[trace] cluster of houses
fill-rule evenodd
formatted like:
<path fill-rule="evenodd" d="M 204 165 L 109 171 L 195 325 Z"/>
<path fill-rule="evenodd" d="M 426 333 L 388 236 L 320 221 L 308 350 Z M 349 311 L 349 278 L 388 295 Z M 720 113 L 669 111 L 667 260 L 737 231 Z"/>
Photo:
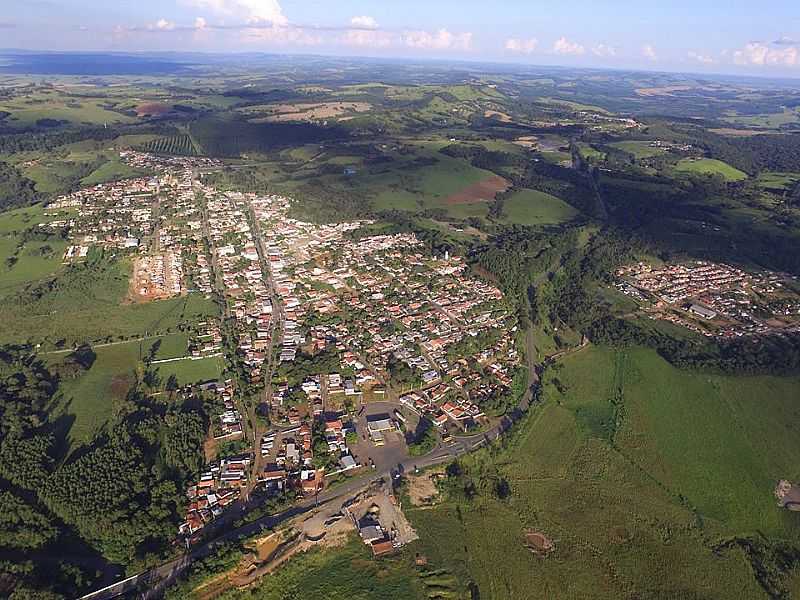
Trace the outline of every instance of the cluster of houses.
<path fill-rule="evenodd" d="M 618 278 L 617 289 L 640 301 L 653 300 L 658 311 L 653 317 L 672 322 L 707 336 L 732 337 L 800 330 L 800 296 L 787 285 L 789 276 L 767 271 L 753 274 L 729 265 L 705 261 L 692 261 L 656 266 L 642 262 L 620 268 L 615 272 Z"/>
<path fill-rule="evenodd" d="M 263 380 L 263 368 L 271 351 L 274 325 L 272 295 L 256 244 L 257 240 L 251 228 L 249 216 L 250 209 L 249 198 L 244 194 L 232 192 L 221 194 L 204 185 L 201 189 L 206 198 L 209 237 L 215 262 L 220 274 L 222 288 L 229 314 L 235 319 L 238 337 L 237 351 L 247 369 L 250 382 L 257 383 Z"/>
<path fill-rule="evenodd" d="M 465 337 L 481 340 L 493 329 L 513 334 L 517 327 L 497 288 L 468 275 L 464 259 L 449 256 L 435 257 L 426 252 L 423 243 L 412 234 L 378 235 L 360 238 L 348 234 L 363 226 L 365 222 L 318 225 L 290 218 L 291 201 L 278 196 L 260 197 L 252 202 L 269 254 L 269 267 L 286 320 L 280 359 L 288 363 L 295 359 L 297 345 L 306 344 L 311 353 L 327 348 L 336 350 L 342 372 L 332 374 L 324 387 L 318 377 L 303 382 L 302 389 L 309 401 L 309 414 L 318 415 L 322 412 L 321 392 L 358 396 L 366 389 L 381 396 L 389 382 L 401 393 L 416 391 L 422 399 L 408 405 L 439 420 L 448 419 L 465 429 L 485 416 L 480 406 L 488 398 L 508 391 L 520 361 L 511 335 L 499 335 L 495 343 L 468 356 L 453 356 L 447 350 Z M 392 382 L 391 361 L 402 361 L 414 375 L 410 381 Z M 281 404 L 286 388 L 275 388 L 276 403 Z"/>

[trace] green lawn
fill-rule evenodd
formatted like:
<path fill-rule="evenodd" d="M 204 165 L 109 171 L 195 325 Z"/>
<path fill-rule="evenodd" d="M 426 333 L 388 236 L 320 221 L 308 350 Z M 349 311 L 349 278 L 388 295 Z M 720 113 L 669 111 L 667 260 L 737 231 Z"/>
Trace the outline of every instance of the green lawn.
<path fill-rule="evenodd" d="M 532 225 L 545 225 L 556 224 L 568 221 L 578 216 L 579 212 L 559 198 L 540 191 L 526 189 L 515 193 L 504 202 L 503 209 L 502 221 L 509 224 Z"/>
<path fill-rule="evenodd" d="M 800 414 L 797 407 L 798 378 L 712 376 L 677 370 L 648 349 L 617 350 L 590 347 L 566 358 L 545 373 L 543 401 L 503 450 L 473 454 L 461 460 L 479 488 L 471 500 L 459 496 L 432 509 L 406 509 L 422 538 L 414 548 L 429 557 L 432 565 L 449 569 L 464 580 L 474 579 L 482 597 L 511 600 L 518 598 L 769 598 L 756 580 L 744 552 L 736 546 L 717 552 L 715 544 L 736 536 L 761 538 L 768 544 L 782 540 L 800 546 L 800 517 L 778 509 L 772 494 L 777 478 L 800 480 Z M 523 544 L 525 529 L 541 530 L 555 540 L 555 551 L 545 559 L 534 556 Z M 492 483 L 503 477 L 511 487 L 510 497 L 500 500 Z M 789 588 L 800 573 L 788 576 L 781 584 Z"/>
<path fill-rule="evenodd" d="M 180 386 L 220 378 L 223 365 L 221 357 L 210 357 L 197 360 L 190 360 L 192 359 L 156 364 L 159 374 L 164 381 L 174 374 Z"/>
<path fill-rule="evenodd" d="M 677 171 L 699 174 L 704 174 L 719 175 L 728 181 L 738 181 L 748 178 L 745 173 L 731 166 L 724 162 L 714 159 L 683 159 L 679 161 L 676 167 Z"/>

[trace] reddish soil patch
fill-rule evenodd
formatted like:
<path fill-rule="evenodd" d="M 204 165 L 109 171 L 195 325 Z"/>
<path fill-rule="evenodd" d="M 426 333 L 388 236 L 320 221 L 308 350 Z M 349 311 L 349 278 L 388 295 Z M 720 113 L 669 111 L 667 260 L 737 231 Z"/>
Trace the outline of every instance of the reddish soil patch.
<path fill-rule="evenodd" d="M 498 193 L 508 190 L 511 185 L 509 181 L 497 175 L 493 176 L 469 186 L 461 191 L 450 196 L 445 201 L 446 204 L 463 204 L 490 201 L 493 200 Z"/>
<path fill-rule="evenodd" d="M 528 548 L 530 550 L 536 554 L 544 555 L 548 553 L 554 549 L 554 544 L 551 539 L 541 532 L 528 530 L 525 534 L 525 544 Z"/>
<path fill-rule="evenodd" d="M 111 395 L 116 398 L 125 398 L 132 384 L 132 381 L 130 377 L 126 375 L 117 375 L 112 378 L 110 386 Z"/>
<path fill-rule="evenodd" d="M 139 117 L 148 116 L 160 116 L 170 112 L 172 110 L 172 106 L 161 103 L 148 103 L 137 106 L 136 112 Z"/>

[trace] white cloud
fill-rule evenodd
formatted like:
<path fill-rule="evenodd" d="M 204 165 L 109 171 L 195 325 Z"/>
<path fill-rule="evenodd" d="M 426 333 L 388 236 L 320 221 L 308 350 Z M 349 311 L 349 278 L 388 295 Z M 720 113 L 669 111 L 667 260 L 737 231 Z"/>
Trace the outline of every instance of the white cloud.
<path fill-rule="evenodd" d="M 175 24 L 161 17 L 156 23 L 148 25 L 147 29 L 151 30 L 164 31 L 170 31 L 175 29 Z"/>
<path fill-rule="evenodd" d="M 473 34 L 470 32 L 452 33 L 446 29 L 440 29 L 436 32 L 420 31 L 411 31 L 403 33 L 403 41 L 406 46 L 417 49 L 442 50 L 468 51 L 471 47 Z"/>
<path fill-rule="evenodd" d="M 374 18 L 370 16 L 363 15 L 361 16 L 354 16 L 350 21 L 351 25 L 356 28 L 365 29 L 371 30 L 378 29 L 378 23 Z"/>
<path fill-rule="evenodd" d="M 538 40 L 535 38 L 524 39 L 510 38 L 505 42 L 505 49 L 511 52 L 526 54 L 532 54 L 536 49 L 538 45 Z"/>
<path fill-rule="evenodd" d="M 694 51 L 689 51 L 687 54 L 688 58 L 697 62 L 701 64 L 707 65 L 714 64 L 716 61 L 712 57 L 698 53 Z"/>
<path fill-rule="evenodd" d="M 595 45 L 591 50 L 593 54 L 599 57 L 605 57 L 609 58 L 611 57 L 615 57 L 617 53 L 615 48 L 602 43 Z"/>
<path fill-rule="evenodd" d="M 642 46 L 641 50 L 642 56 L 649 60 L 654 61 L 658 60 L 657 54 L 653 46 L 649 44 L 645 44 L 647 45 Z"/>
<path fill-rule="evenodd" d="M 278 0 L 180 0 L 183 4 L 197 8 L 210 11 L 219 15 L 240 18 L 250 23 L 267 23 L 277 25 L 287 25 L 288 21 L 283 12 Z"/>
<path fill-rule="evenodd" d="M 735 64 L 742 65 L 773 66 L 796 66 L 800 65 L 800 50 L 795 46 L 788 46 L 779 49 L 770 47 L 760 42 L 747 43 L 744 48 L 737 50 L 733 53 L 733 59 Z"/>
<path fill-rule="evenodd" d="M 243 40 L 252 43 L 260 43 L 284 45 L 309 46 L 321 45 L 324 41 L 321 36 L 298 27 L 273 25 L 267 27 L 263 26 L 251 27 L 246 28 L 243 32 Z"/>
<path fill-rule="evenodd" d="M 339 40 L 342 44 L 350 46 L 380 48 L 386 48 L 393 45 L 396 40 L 396 36 L 389 32 L 373 30 L 357 29 L 353 29 L 345 32 Z"/>
<path fill-rule="evenodd" d="M 198 30 L 203 30 L 207 28 L 207 22 L 205 18 L 203 17 L 196 17 L 194 23 L 194 28 Z"/>
<path fill-rule="evenodd" d="M 577 56 L 585 54 L 585 47 L 579 44 L 580 43 L 571 42 L 562 36 L 553 44 L 553 53 L 564 55 L 572 55 Z"/>

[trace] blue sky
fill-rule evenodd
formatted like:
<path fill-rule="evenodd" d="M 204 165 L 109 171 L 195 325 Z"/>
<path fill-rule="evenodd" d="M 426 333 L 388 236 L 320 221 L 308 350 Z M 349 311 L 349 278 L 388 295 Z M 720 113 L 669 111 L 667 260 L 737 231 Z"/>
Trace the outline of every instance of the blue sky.
<path fill-rule="evenodd" d="M 490 2 L 471 0 L 0 0 L 0 47 L 63 50 L 144 50 L 245 51 L 432 58 L 541 64 L 800 77 L 800 0 L 768 0 L 758 3 L 735 0 L 573 0 L 569 1 L 507 0 Z"/>

